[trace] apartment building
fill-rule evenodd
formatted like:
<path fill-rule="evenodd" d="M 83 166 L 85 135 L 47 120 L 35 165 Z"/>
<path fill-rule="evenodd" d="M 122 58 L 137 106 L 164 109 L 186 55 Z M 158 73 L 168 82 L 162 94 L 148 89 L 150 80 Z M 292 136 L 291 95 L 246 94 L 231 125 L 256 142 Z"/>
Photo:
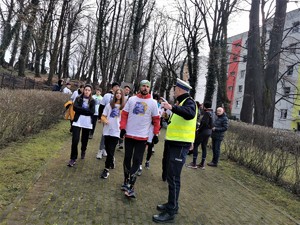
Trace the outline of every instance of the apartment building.
<path fill-rule="evenodd" d="M 280 67 L 277 88 L 276 102 L 274 115 L 274 128 L 300 131 L 300 69 L 300 10 L 297 9 L 287 13 L 283 38 L 284 37 L 280 59 Z M 248 31 L 231 37 L 228 40 L 228 63 L 227 95 L 230 102 L 231 114 L 239 119 L 243 100 L 245 82 L 247 58 L 247 49 L 244 47 L 247 46 Z M 271 30 L 271 24 L 267 29 L 268 30 L 267 39 Z"/>

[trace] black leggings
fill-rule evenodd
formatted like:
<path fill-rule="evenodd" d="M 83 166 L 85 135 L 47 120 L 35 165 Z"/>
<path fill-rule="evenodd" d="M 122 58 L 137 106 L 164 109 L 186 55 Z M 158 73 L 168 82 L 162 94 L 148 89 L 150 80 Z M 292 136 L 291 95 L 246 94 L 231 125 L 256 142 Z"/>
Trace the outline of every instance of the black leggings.
<path fill-rule="evenodd" d="M 81 151 L 84 152 L 85 152 L 87 148 L 88 140 L 90 129 L 83 128 L 75 126 L 72 126 L 72 139 L 71 154 L 70 159 L 76 160 L 78 156 L 78 145 L 80 137 L 80 132 L 82 129 L 81 142 Z"/>
<path fill-rule="evenodd" d="M 104 139 L 105 145 L 105 149 L 107 153 L 107 157 L 105 163 L 105 168 L 108 169 L 113 165 L 114 158 L 115 148 L 117 144 L 119 139 L 118 137 L 110 136 L 103 136 L 105 137 Z"/>
<path fill-rule="evenodd" d="M 138 171 L 140 164 L 140 162 L 142 162 L 143 157 L 147 141 L 145 140 L 137 140 L 130 138 L 125 138 L 125 154 L 123 163 L 124 175 L 124 180 L 127 181 L 129 180 L 130 184 L 133 186 L 136 180 L 137 171 Z"/>
<path fill-rule="evenodd" d="M 147 152 L 146 161 L 149 161 L 152 155 L 152 150 L 154 146 L 155 145 L 151 142 L 152 143 L 147 142 L 147 146 L 148 146 Z"/>

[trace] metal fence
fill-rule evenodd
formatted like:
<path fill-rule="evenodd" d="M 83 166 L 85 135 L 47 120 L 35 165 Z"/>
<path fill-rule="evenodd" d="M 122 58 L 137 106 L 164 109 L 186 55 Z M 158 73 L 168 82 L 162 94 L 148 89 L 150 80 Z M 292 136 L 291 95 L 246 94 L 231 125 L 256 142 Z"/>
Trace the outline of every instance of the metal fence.
<path fill-rule="evenodd" d="M 36 80 L 26 77 L 21 77 L 15 76 L 7 73 L 4 73 L 0 74 L 0 88 L 17 89 L 35 89 L 52 90 L 52 86 L 49 86 L 45 84 L 42 82 L 34 81 Z"/>

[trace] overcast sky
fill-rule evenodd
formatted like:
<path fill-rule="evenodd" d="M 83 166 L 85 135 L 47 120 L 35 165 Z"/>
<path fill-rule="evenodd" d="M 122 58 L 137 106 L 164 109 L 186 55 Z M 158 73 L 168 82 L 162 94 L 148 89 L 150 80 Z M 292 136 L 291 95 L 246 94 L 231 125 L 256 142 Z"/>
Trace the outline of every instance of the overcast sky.
<path fill-rule="evenodd" d="M 249 25 L 249 12 L 242 12 L 237 16 L 231 17 L 230 20 L 228 27 L 228 37 L 232 36 L 248 31 Z M 167 8 L 169 13 L 173 11 L 174 9 L 174 5 L 175 1 L 173 0 L 157 0 L 155 4 L 159 7 L 165 7 Z M 287 6 L 287 12 L 291 11 L 295 9 L 300 8 L 300 0 L 296 1 L 290 0 L 290 1 Z M 246 6 L 250 9 L 250 5 Z"/>

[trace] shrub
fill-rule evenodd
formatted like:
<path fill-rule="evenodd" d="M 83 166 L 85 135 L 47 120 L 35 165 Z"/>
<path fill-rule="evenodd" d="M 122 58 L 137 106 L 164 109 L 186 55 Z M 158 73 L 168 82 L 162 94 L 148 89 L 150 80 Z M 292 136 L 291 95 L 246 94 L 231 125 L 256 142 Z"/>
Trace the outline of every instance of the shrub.
<path fill-rule="evenodd" d="M 62 118 L 64 110 L 64 104 L 69 98 L 69 96 L 58 92 L 35 90 L 14 90 L 0 89 L 0 116 L 1 120 L 0 131 L 0 146 L 4 146 L 9 142 L 18 140 L 24 136 L 38 132 L 42 129 L 48 128 L 51 124 L 55 123 Z"/>
<path fill-rule="evenodd" d="M 263 175 L 271 179 L 277 183 L 291 188 L 293 192 L 299 195 L 300 193 L 300 149 L 299 134 L 289 131 L 269 128 L 255 125 L 251 125 L 240 122 L 231 121 L 230 126 L 224 141 L 225 149 L 225 154 L 231 159 L 249 168 L 255 172 Z"/>

